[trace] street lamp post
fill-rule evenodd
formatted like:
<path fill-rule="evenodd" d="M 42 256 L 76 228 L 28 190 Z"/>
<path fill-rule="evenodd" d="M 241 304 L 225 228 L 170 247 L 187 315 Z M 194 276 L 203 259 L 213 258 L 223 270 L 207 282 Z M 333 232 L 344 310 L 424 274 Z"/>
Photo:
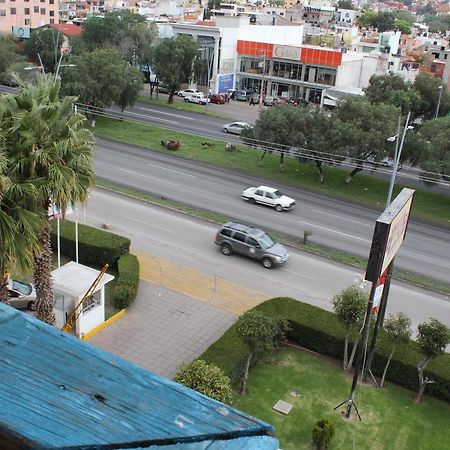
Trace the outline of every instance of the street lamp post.
<path fill-rule="evenodd" d="M 443 84 L 441 84 L 440 88 L 439 86 L 440 91 L 438 99 L 438 101 L 435 114 L 435 119 L 437 119 L 439 114 L 440 105 L 443 91 Z"/>
<path fill-rule="evenodd" d="M 207 96 L 205 108 L 205 114 L 207 114 L 208 110 L 209 97 L 210 91 L 210 75 L 214 58 L 214 47 L 212 46 L 206 45 L 198 49 L 202 51 L 206 49 L 207 70 Z M 211 59 L 209 56 L 209 51 L 208 51 L 211 47 L 213 50 L 212 54 L 213 52 Z"/>
<path fill-rule="evenodd" d="M 265 75 L 266 52 L 266 50 L 264 49 L 262 50 L 261 51 L 261 55 L 263 59 L 262 63 L 261 61 L 262 74 L 260 91 L 259 102 L 259 109 L 261 109 L 262 108 L 263 100 L 264 87 Z"/>

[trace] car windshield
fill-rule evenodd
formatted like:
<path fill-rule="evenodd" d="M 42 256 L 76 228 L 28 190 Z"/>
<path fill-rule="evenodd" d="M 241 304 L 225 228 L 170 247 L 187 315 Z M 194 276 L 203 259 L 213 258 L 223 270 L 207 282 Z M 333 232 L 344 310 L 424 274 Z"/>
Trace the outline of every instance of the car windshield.
<path fill-rule="evenodd" d="M 263 249 L 268 249 L 272 247 L 275 243 L 271 238 L 269 235 L 265 234 L 260 238 L 258 240 L 259 243 Z"/>
<path fill-rule="evenodd" d="M 282 197 L 283 194 L 278 190 L 277 189 L 274 193 L 273 191 L 273 198 L 278 198 Z"/>
<path fill-rule="evenodd" d="M 11 289 L 16 291 L 24 295 L 30 295 L 32 291 L 32 288 L 30 284 L 22 282 L 15 280 L 11 280 Z"/>

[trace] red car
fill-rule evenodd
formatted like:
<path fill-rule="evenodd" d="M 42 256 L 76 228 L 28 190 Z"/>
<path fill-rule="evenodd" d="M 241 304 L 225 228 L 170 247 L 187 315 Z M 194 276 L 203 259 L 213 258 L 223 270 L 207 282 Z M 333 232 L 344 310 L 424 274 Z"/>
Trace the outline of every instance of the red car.
<path fill-rule="evenodd" d="M 223 95 L 217 94 L 214 94 L 210 95 L 210 103 L 223 104 L 225 103 L 225 98 Z"/>

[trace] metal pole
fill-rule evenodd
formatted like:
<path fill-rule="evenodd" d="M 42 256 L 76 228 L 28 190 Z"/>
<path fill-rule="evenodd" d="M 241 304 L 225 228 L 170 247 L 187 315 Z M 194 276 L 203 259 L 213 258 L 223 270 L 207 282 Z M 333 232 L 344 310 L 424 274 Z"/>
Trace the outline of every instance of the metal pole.
<path fill-rule="evenodd" d="M 440 88 L 439 86 L 440 92 L 438 100 L 438 103 L 436 109 L 435 115 L 435 119 L 439 118 L 438 117 L 440 106 L 442 96 L 443 88 L 443 84 L 442 82 Z"/>
<path fill-rule="evenodd" d="M 79 251 L 78 232 L 78 213 L 77 204 L 75 204 L 75 249 L 76 263 L 78 263 L 79 257 Z"/>
<path fill-rule="evenodd" d="M 60 220 L 58 216 L 57 221 L 57 244 L 58 250 L 57 254 L 58 268 L 60 268 L 61 264 L 61 259 L 60 240 Z"/>
<path fill-rule="evenodd" d="M 262 74 L 260 91 L 259 106 L 260 110 L 262 108 L 263 100 L 264 85 L 265 73 L 265 66 L 266 50 L 262 50 L 262 55 L 263 59 L 262 66 Z"/>
<path fill-rule="evenodd" d="M 208 51 L 210 47 L 206 47 L 207 51 L 207 64 L 208 68 L 207 79 L 207 99 L 205 109 L 205 114 L 207 114 L 208 108 L 209 99 L 210 91 L 210 75 L 212 64 L 214 60 L 214 49 L 213 47 L 213 52 L 211 60 L 210 61 L 209 55 L 209 51 Z"/>
<path fill-rule="evenodd" d="M 390 205 L 393 189 L 395 183 L 395 179 L 397 170 L 397 166 L 396 164 L 399 147 L 400 137 L 401 116 L 399 116 L 398 123 L 397 134 L 395 150 L 394 157 L 394 161 L 392 170 L 391 175 L 386 204 L 386 208 Z"/>
<path fill-rule="evenodd" d="M 372 309 L 376 286 L 376 282 L 373 282 L 372 285 L 368 303 L 364 323 L 361 342 L 358 347 L 358 351 L 355 370 L 351 389 L 347 405 L 345 416 L 346 418 L 350 418 L 352 408 L 353 404 L 359 377 L 362 367 L 364 353 L 367 343 L 370 325 L 371 315 L 371 309 Z"/>

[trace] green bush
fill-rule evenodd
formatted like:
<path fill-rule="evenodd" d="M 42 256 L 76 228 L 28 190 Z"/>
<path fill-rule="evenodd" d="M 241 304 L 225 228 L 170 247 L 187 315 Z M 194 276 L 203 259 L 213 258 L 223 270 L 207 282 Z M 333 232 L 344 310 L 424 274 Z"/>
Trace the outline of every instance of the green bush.
<path fill-rule="evenodd" d="M 102 230 L 81 224 L 78 224 L 78 231 L 79 263 L 99 267 L 104 266 L 107 262 L 111 267 L 122 255 L 129 253 L 130 244 L 130 240 L 124 237 Z M 75 260 L 75 223 L 67 220 L 60 220 L 60 231 L 61 253 Z M 56 221 L 52 221 L 51 228 L 51 245 L 55 250 L 57 247 L 57 225 Z"/>
<path fill-rule="evenodd" d="M 127 254 L 120 257 L 117 262 L 119 275 L 113 294 L 113 303 L 116 308 L 120 309 L 125 308 L 131 305 L 136 297 L 139 285 L 139 278 L 140 274 L 139 269 L 139 261 L 135 255 Z"/>
<path fill-rule="evenodd" d="M 328 419 L 322 419 L 317 421 L 312 431 L 312 439 L 315 446 L 319 449 L 324 449 L 328 448 L 328 446 L 335 432 L 335 425 L 333 421 Z"/>
<path fill-rule="evenodd" d="M 301 346 L 327 356 L 331 356 L 339 359 L 343 357 L 344 337 L 344 331 L 342 325 L 333 313 L 291 298 L 280 297 L 271 299 L 254 308 L 268 316 L 277 317 L 282 316 L 287 318 L 291 325 L 291 330 L 288 334 L 288 338 L 295 341 Z M 214 364 L 222 369 L 232 380 L 233 384 L 237 383 L 242 375 L 242 368 L 247 352 L 245 345 L 240 339 L 233 325 L 222 337 L 206 350 L 200 358 Z M 398 345 L 390 364 L 386 378 L 391 381 L 414 391 L 418 390 L 418 382 L 417 365 L 421 357 L 418 344 L 412 340 L 404 344 Z M 431 361 L 426 371 L 426 375 L 436 383 L 427 386 L 427 394 L 450 402 L 450 354 L 444 354 Z M 372 372 L 380 378 L 391 350 L 388 337 L 381 331 L 378 338 L 377 347 L 373 357 Z"/>

